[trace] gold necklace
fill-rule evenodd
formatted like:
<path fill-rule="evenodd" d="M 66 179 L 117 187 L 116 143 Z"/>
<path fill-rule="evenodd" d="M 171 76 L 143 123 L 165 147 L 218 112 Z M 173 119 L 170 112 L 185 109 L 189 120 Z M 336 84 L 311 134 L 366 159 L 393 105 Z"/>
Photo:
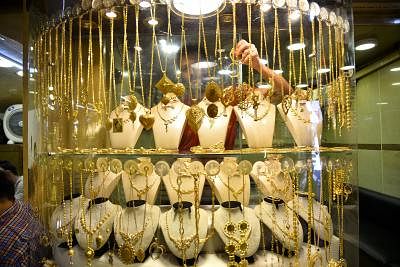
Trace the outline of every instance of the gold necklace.
<path fill-rule="evenodd" d="M 130 182 L 131 188 L 135 190 L 139 199 L 141 199 L 141 196 L 147 193 L 153 186 L 156 182 L 156 180 L 155 178 L 149 186 L 147 183 L 147 181 L 144 188 L 140 189 L 135 186 L 133 181 L 132 180 L 131 176 L 129 176 L 129 180 Z"/>
<path fill-rule="evenodd" d="M 164 118 L 159 109 L 160 104 L 156 106 L 157 113 L 163 122 L 164 122 L 165 130 L 166 134 L 168 131 L 168 126 L 169 124 L 173 124 L 178 118 L 182 111 L 185 105 L 182 103 L 180 108 L 179 111 L 175 112 L 177 113 L 175 114 L 169 118 Z"/>
<path fill-rule="evenodd" d="M 258 116 L 257 112 L 258 108 L 256 109 L 254 109 L 254 114 L 250 112 L 249 111 L 247 108 L 245 111 L 245 113 L 252 118 L 253 118 L 254 121 L 259 121 L 266 117 L 268 115 L 271 105 L 271 103 L 269 103 L 265 111 L 259 116 Z M 264 104 L 258 104 L 264 106 L 266 105 Z"/>
<path fill-rule="evenodd" d="M 141 262 L 144 260 L 144 253 L 143 249 L 139 248 L 140 249 L 135 250 L 135 246 L 138 242 L 142 240 L 143 238 L 144 233 L 148 225 L 150 219 L 145 217 L 145 222 L 141 230 L 134 233 L 130 233 L 124 232 L 121 231 L 122 226 L 121 225 L 121 220 L 122 214 L 120 214 L 120 219 L 119 217 L 120 222 L 119 229 L 119 233 L 124 242 L 123 244 L 119 246 L 118 251 L 118 255 L 121 260 L 124 264 L 130 264 L 134 261 L 135 257 Z"/>
<path fill-rule="evenodd" d="M 293 105 L 292 107 L 291 105 L 290 110 L 298 120 L 302 121 L 303 123 L 307 124 L 311 123 L 310 119 L 307 119 L 300 115 L 302 114 L 296 109 L 298 108 L 293 108 Z M 301 113 L 301 110 L 300 111 Z"/>
<path fill-rule="evenodd" d="M 172 241 L 174 245 L 178 250 L 182 252 L 187 250 L 195 240 L 196 238 L 197 240 L 198 236 L 199 235 L 193 234 L 188 237 L 186 237 L 182 238 L 182 236 L 179 238 L 175 238 L 171 235 L 168 223 L 168 212 L 166 215 L 166 228 L 168 236 L 168 238 Z"/>

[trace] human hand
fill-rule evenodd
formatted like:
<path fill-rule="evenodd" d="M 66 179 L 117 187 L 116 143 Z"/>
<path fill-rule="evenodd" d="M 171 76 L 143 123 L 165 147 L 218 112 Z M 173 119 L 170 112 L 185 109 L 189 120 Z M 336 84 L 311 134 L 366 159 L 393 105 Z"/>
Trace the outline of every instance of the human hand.
<path fill-rule="evenodd" d="M 259 70 L 261 65 L 260 60 L 260 58 L 256 47 L 245 40 L 244 41 L 243 39 L 238 42 L 235 50 L 234 53 L 235 58 L 240 60 L 243 64 L 250 65 L 250 59 L 251 61 L 251 67 L 257 70 Z"/>

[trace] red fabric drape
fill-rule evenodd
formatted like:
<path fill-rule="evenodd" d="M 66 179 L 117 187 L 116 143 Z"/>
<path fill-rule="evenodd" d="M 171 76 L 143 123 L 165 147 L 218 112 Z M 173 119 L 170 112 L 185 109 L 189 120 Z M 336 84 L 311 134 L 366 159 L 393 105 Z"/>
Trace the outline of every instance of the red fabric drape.
<path fill-rule="evenodd" d="M 192 130 L 188 124 L 186 123 L 181 141 L 179 145 L 179 152 L 182 153 L 186 153 L 190 152 L 191 147 L 200 145 L 198 134 Z M 227 135 L 225 141 L 225 149 L 230 150 L 234 148 L 235 141 L 236 137 L 236 124 L 237 120 L 236 115 L 233 110 L 230 119 L 228 125 Z"/>

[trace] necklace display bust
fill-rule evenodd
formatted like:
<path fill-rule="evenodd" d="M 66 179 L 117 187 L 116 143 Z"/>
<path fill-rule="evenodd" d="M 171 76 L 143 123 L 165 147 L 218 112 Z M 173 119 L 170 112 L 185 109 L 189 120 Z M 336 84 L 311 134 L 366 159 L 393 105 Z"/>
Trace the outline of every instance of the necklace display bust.
<path fill-rule="evenodd" d="M 178 207 L 178 203 L 175 203 L 171 209 L 161 215 L 160 221 L 160 225 L 164 238 L 169 249 L 174 256 L 182 260 L 187 260 L 192 261 L 196 259 L 201 250 L 204 245 L 202 241 L 206 238 L 208 230 L 208 213 L 204 210 L 200 208 L 199 210 L 198 231 L 198 236 L 196 234 L 196 222 L 194 206 L 190 203 L 186 202 L 182 202 L 183 207 L 181 215 Z M 184 230 L 182 239 L 180 234 L 181 222 Z M 197 237 L 200 241 L 196 249 L 196 241 Z"/>
<path fill-rule="evenodd" d="M 245 238 L 248 245 L 247 249 L 244 256 L 249 257 L 253 255 L 257 252 L 259 245 L 261 234 L 260 223 L 253 209 L 248 208 L 242 206 L 240 202 L 234 201 L 229 201 L 221 203 L 221 205 L 215 213 L 215 229 L 222 241 L 226 245 L 233 239 L 226 235 L 226 227 L 227 223 L 231 223 L 237 225 L 243 221 L 247 222 L 250 228 L 248 238 Z M 240 233 L 237 227 L 236 228 L 237 231 L 232 235 L 236 238 L 240 238 Z M 236 250 L 235 255 L 237 256 L 241 256 Z"/>
<path fill-rule="evenodd" d="M 318 101 L 312 101 L 300 100 L 297 105 L 296 100 L 292 100 L 290 109 L 287 114 L 284 113 L 282 107 L 282 103 L 277 106 L 278 110 L 295 141 L 297 146 L 319 146 L 321 141 L 322 129 L 322 114 L 320 106 Z"/>
<path fill-rule="evenodd" d="M 167 93 L 168 97 L 171 99 L 168 104 L 159 103 L 151 109 L 151 112 L 155 117 L 153 128 L 154 137 L 156 148 L 160 148 L 167 149 L 177 150 L 179 146 L 182 136 L 186 120 L 186 112 L 189 107 L 181 102 L 173 93 Z"/>
<path fill-rule="evenodd" d="M 251 148 L 261 148 L 272 147 L 273 136 L 274 132 L 275 124 L 275 119 L 276 107 L 267 100 L 262 98 L 258 104 L 257 111 L 251 106 L 245 110 L 241 110 L 237 105 L 234 108 L 235 113 L 247 142 L 248 146 Z"/>
<path fill-rule="evenodd" d="M 331 216 L 328 211 L 327 206 L 323 205 L 319 202 L 312 198 L 312 227 L 311 231 L 312 243 L 318 246 L 323 247 L 330 243 L 333 235 L 333 228 Z M 307 193 L 299 193 L 297 197 L 293 200 L 288 203 L 288 207 L 293 209 L 296 204 L 299 217 L 304 229 L 304 237 L 303 241 L 307 243 L 307 234 L 309 226 L 308 223 L 309 201 Z"/>
<path fill-rule="evenodd" d="M 204 98 L 203 100 L 198 103 L 199 107 L 204 110 L 205 114 L 203 118 L 201 126 L 198 131 L 198 135 L 201 147 L 208 148 L 220 143 L 225 144 L 226 137 L 229 123 L 231 115 L 233 109 L 229 106 L 225 108 L 221 102 L 219 101 L 213 103 L 218 107 L 218 112 L 215 118 L 212 118 L 207 115 L 207 109 L 211 102 Z"/>
<path fill-rule="evenodd" d="M 66 196 L 62 202 L 53 212 L 50 219 L 49 228 L 50 233 L 55 237 L 54 246 L 57 246 L 67 241 L 68 230 L 69 232 L 73 226 L 75 219 L 78 215 L 82 206 L 85 210 L 88 205 L 88 201 L 85 197 L 80 194 L 74 194 L 72 201 L 72 208 L 71 203 L 70 195 Z M 72 213 L 69 212 L 72 211 Z"/>
<path fill-rule="evenodd" d="M 115 238 L 119 248 L 119 256 L 125 260 L 129 259 L 132 255 L 132 260 L 128 260 L 131 264 L 136 256 L 136 262 L 143 262 L 145 256 L 145 252 L 149 246 L 156 232 L 161 212 L 158 206 L 151 205 L 142 200 L 136 200 L 127 202 L 127 207 L 115 216 L 114 223 L 114 228 Z"/>
<path fill-rule="evenodd" d="M 115 108 L 111 113 L 109 118 L 111 122 L 119 118 L 122 123 L 122 130 L 121 128 L 117 131 L 113 127 L 109 131 L 110 142 L 112 148 L 133 148 L 136 144 L 142 132 L 143 127 L 138 118 L 145 113 L 145 108 L 140 104 L 138 102 L 134 112 L 137 116 L 133 122 L 130 118 L 131 114 L 129 110 L 125 109 L 121 105 Z"/>
<path fill-rule="evenodd" d="M 121 172 L 117 173 L 117 174 L 110 171 L 99 171 L 94 175 L 93 179 L 89 178 L 86 181 L 84 191 L 85 197 L 91 199 L 104 197 L 102 198 L 108 198 L 114 190 L 118 183 L 121 176 Z"/>
<path fill-rule="evenodd" d="M 284 204 L 283 200 L 269 197 L 265 197 L 263 202 L 255 207 L 254 210 L 257 216 L 266 227 L 271 231 L 273 235 L 286 250 L 293 251 L 300 250 L 302 245 L 303 235 L 303 231 L 300 222 L 297 218 L 293 211 Z"/>

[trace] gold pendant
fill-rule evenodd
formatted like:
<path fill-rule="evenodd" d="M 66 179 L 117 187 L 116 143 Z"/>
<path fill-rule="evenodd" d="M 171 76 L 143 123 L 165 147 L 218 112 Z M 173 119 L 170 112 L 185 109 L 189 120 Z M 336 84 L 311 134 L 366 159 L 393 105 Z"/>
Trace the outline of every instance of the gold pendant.
<path fill-rule="evenodd" d="M 94 256 L 94 250 L 90 247 L 88 247 L 85 252 L 85 254 L 88 259 L 92 259 Z"/>
<path fill-rule="evenodd" d="M 135 110 L 137 106 L 137 99 L 134 95 L 130 95 L 129 97 L 128 95 L 128 106 L 131 111 Z"/>
<path fill-rule="evenodd" d="M 170 101 L 170 97 L 169 97 L 165 95 L 164 94 L 161 100 L 161 102 L 163 105 L 167 105 Z"/>
<path fill-rule="evenodd" d="M 150 130 L 153 126 L 155 120 L 153 115 L 149 112 L 145 112 L 147 113 L 142 115 L 139 117 L 140 124 L 141 123 L 145 129 L 146 130 Z"/>
<path fill-rule="evenodd" d="M 287 115 L 292 105 L 291 97 L 289 95 L 285 95 L 282 100 L 282 109 L 285 114 L 286 115 Z"/>
<path fill-rule="evenodd" d="M 235 224 L 231 222 L 227 222 L 224 227 L 224 231 L 227 235 L 231 235 L 235 233 L 236 232 L 236 228 Z"/>
<path fill-rule="evenodd" d="M 215 102 L 219 100 L 222 96 L 222 90 L 218 84 L 214 81 L 211 81 L 207 83 L 205 91 L 205 95 L 208 101 L 209 100 L 211 102 Z"/>
<path fill-rule="evenodd" d="M 98 235 L 95 240 L 97 248 L 100 248 L 102 244 L 103 240 L 103 237 L 100 235 Z"/>
<path fill-rule="evenodd" d="M 226 107 L 230 106 L 228 105 L 233 105 L 235 98 L 234 93 L 232 87 L 229 88 L 231 89 L 225 89 L 222 95 L 221 99 L 221 103 Z"/>
<path fill-rule="evenodd" d="M 177 83 L 176 85 L 175 83 L 173 90 L 173 94 L 174 92 L 176 96 L 180 96 L 184 95 L 185 91 L 186 90 L 184 85 L 181 83 Z"/>
<path fill-rule="evenodd" d="M 125 243 L 119 247 L 118 251 L 118 255 L 121 260 L 124 264 L 130 264 L 133 262 L 135 255 L 135 251 L 133 246 L 128 243 Z"/>
<path fill-rule="evenodd" d="M 114 118 L 113 121 L 112 125 L 113 133 L 119 133 L 123 132 L 123 122 L 122 118 Z"/>
<path fill-rule="evenodd" d="M 155 241 L 152 243 L 151 244 L 149 248 L 149 252 L 150 256 L 154 261 L 157 260 L 163 255 L 166 250 L 165 246 L 159 243 L 158 238 L 155 238 Z"/>
<path fill-rule="evenodd" d="M 133 123 L 136 119 L 137 116 L 135 112 L 133 111 L 131 111 L 130 114 L 129 118 L 132 122 Z"/>
<path fill-rule="evenodd" d="M 135 255 L 138 261 L 142 263 L 144 261 L 145 257 L 145 253 L 142 248 L 139 248 L 135 253 Z"/>
<path fill-rule="evenodd" d="M 216 118 L 218 114 L 218 106 L 212 103 L 213 104 L 208 105 L 207 110 L 207 115 L 211 118 Z"/>
<path fill-rule="evenodd" d="M 242 259 L 240 260 L 242 261 L 240 261 L 238 266 L 241 267 L 247 267 L 248 265 L 248 261 L 244 258 Z"/>
<path fill-rule="evenodd" d="M 164 73 L 162 77 L 155 85 L 155 87 L 159 90 L 164 94 L 171 91 L 171 90 L 174 86 L 174 83 L 167 77 L 165 73 Z"/>
<path fill-rule="evenodd" d="M 188 124 L 192 130 L 196 132 L 200 129 L 204 115 L 205 115 L 203 109 L 202 109 L 197 105 L 192 105 L 186 112 L 186 116 Z"/>

